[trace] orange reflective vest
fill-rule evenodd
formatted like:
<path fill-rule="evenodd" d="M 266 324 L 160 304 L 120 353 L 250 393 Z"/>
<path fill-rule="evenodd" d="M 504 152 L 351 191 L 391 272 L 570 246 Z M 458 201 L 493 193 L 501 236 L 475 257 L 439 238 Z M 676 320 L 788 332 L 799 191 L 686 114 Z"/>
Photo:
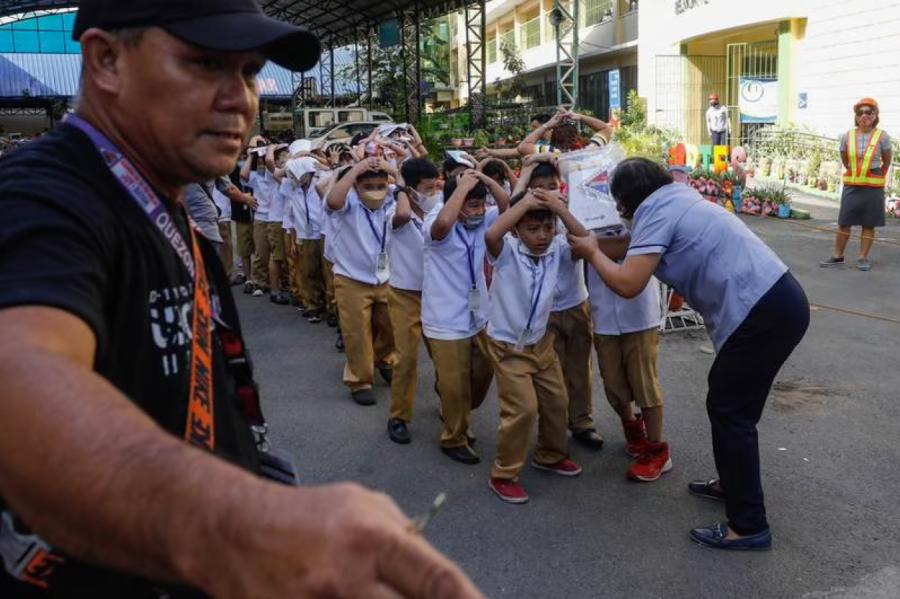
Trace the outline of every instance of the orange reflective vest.
<path fill-rule="evenodd" d="M 882 165 L 880 174 L 873 173 L 871 167 L 873 156 L 876 151 L 880 152 L 880 141 L 883 132 L 879 129 L 874 130 L 862 157 L 858 155 L 857 133 L 855 129 L 850 129 L 848 136 L 848 145 L 849 167 L 843 177 L 843 183 L 847 185 L 883 188 L 886 182 L 884 174 L 889 165 Z"/>

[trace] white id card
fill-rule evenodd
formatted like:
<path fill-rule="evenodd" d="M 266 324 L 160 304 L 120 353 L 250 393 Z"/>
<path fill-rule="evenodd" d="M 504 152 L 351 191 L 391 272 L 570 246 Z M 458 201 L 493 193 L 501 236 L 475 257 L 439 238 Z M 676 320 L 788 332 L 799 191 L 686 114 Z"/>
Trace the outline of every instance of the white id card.
<path fill-rule="evenodd" d="M 470 312 L 477 314 L 480 313 L 481 308 L 481 304 L 480 293 L 478 289 L 473 289 L 469 291 L 468 304 Z"/>
<path fill-rule="evenodd" d="M 525 347 L 527 339 L 531 336 L 532 332 L 531 328 L 526 328 L 519 336 L 514 348 L 517 351 L 523 351 Z"/>
<path fill-rule="evenodd" d="M 376 262 L 376 274 L 386 273 L 389 267 L 389 263 L 388 254 L 384 252 L 377 253 Z"/>

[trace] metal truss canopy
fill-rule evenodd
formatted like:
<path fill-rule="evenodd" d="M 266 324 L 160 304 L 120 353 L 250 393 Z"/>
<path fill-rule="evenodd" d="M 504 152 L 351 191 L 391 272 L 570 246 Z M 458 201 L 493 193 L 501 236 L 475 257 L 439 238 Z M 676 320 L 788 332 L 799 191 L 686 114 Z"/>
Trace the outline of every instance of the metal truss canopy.
<path fill-rule="evenodd" d="M 465 7 L 473 0 L 384 0 L 376 2 L 369 0 L 256 0 L 266 13 L 276 18 L 303 26 L 317 35 L 323 42 L 335 45 L 349 44 L 359 38 L 359 32 L 365 28 L 396 19 L 398 14 L 418 8 L 421 18 L 433 18 Z M 74 7 L 79 3 L 71 0 L 0 0 L 0 17 L 34 11 Z"/>

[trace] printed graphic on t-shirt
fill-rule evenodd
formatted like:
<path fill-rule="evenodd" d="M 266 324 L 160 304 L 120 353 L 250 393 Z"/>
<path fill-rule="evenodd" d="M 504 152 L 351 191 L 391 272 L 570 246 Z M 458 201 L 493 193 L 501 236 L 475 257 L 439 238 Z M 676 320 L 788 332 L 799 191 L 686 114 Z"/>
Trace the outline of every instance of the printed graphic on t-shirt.
<path fill-rule="evenodd" d="M 161 354 L 163 374 L 168 377 L 177 375 L 179 371 L 179 363 L 192 339 L 192 315 L 193 293 L 187 286 L 180 286 L 151 291 L 149 295 L 149 309 L 152 337 Z"/>

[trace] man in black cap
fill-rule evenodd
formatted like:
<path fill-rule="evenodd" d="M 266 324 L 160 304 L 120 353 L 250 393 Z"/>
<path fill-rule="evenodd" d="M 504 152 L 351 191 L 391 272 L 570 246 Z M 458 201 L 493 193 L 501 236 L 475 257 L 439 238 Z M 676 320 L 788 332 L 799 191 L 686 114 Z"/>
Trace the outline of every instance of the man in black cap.
<path fill-rule="evenodd" d="M 459 569 L 429 546 L 390 499 L 352 484 L 298 488 L 263 480 L 263 458 L 250 425 L 260 423 L 252 378 L 227 280 L 211 246 L 190 228 L 180 201 L 185 186 L 232 172 L 258 109 L 256 75 L 267 58 L 294 70 L 309 69 L 318 59 L 321 47 L 311 33 L 265 17 L 253 0 L 81 0 L 75 34 L 82 44 L 84 75 L 78 112 L 53 132 L 0 161 L 0 365 L 0 597 L 56 597 L 415 597 L 476 599 L 481 597 Z"/>

